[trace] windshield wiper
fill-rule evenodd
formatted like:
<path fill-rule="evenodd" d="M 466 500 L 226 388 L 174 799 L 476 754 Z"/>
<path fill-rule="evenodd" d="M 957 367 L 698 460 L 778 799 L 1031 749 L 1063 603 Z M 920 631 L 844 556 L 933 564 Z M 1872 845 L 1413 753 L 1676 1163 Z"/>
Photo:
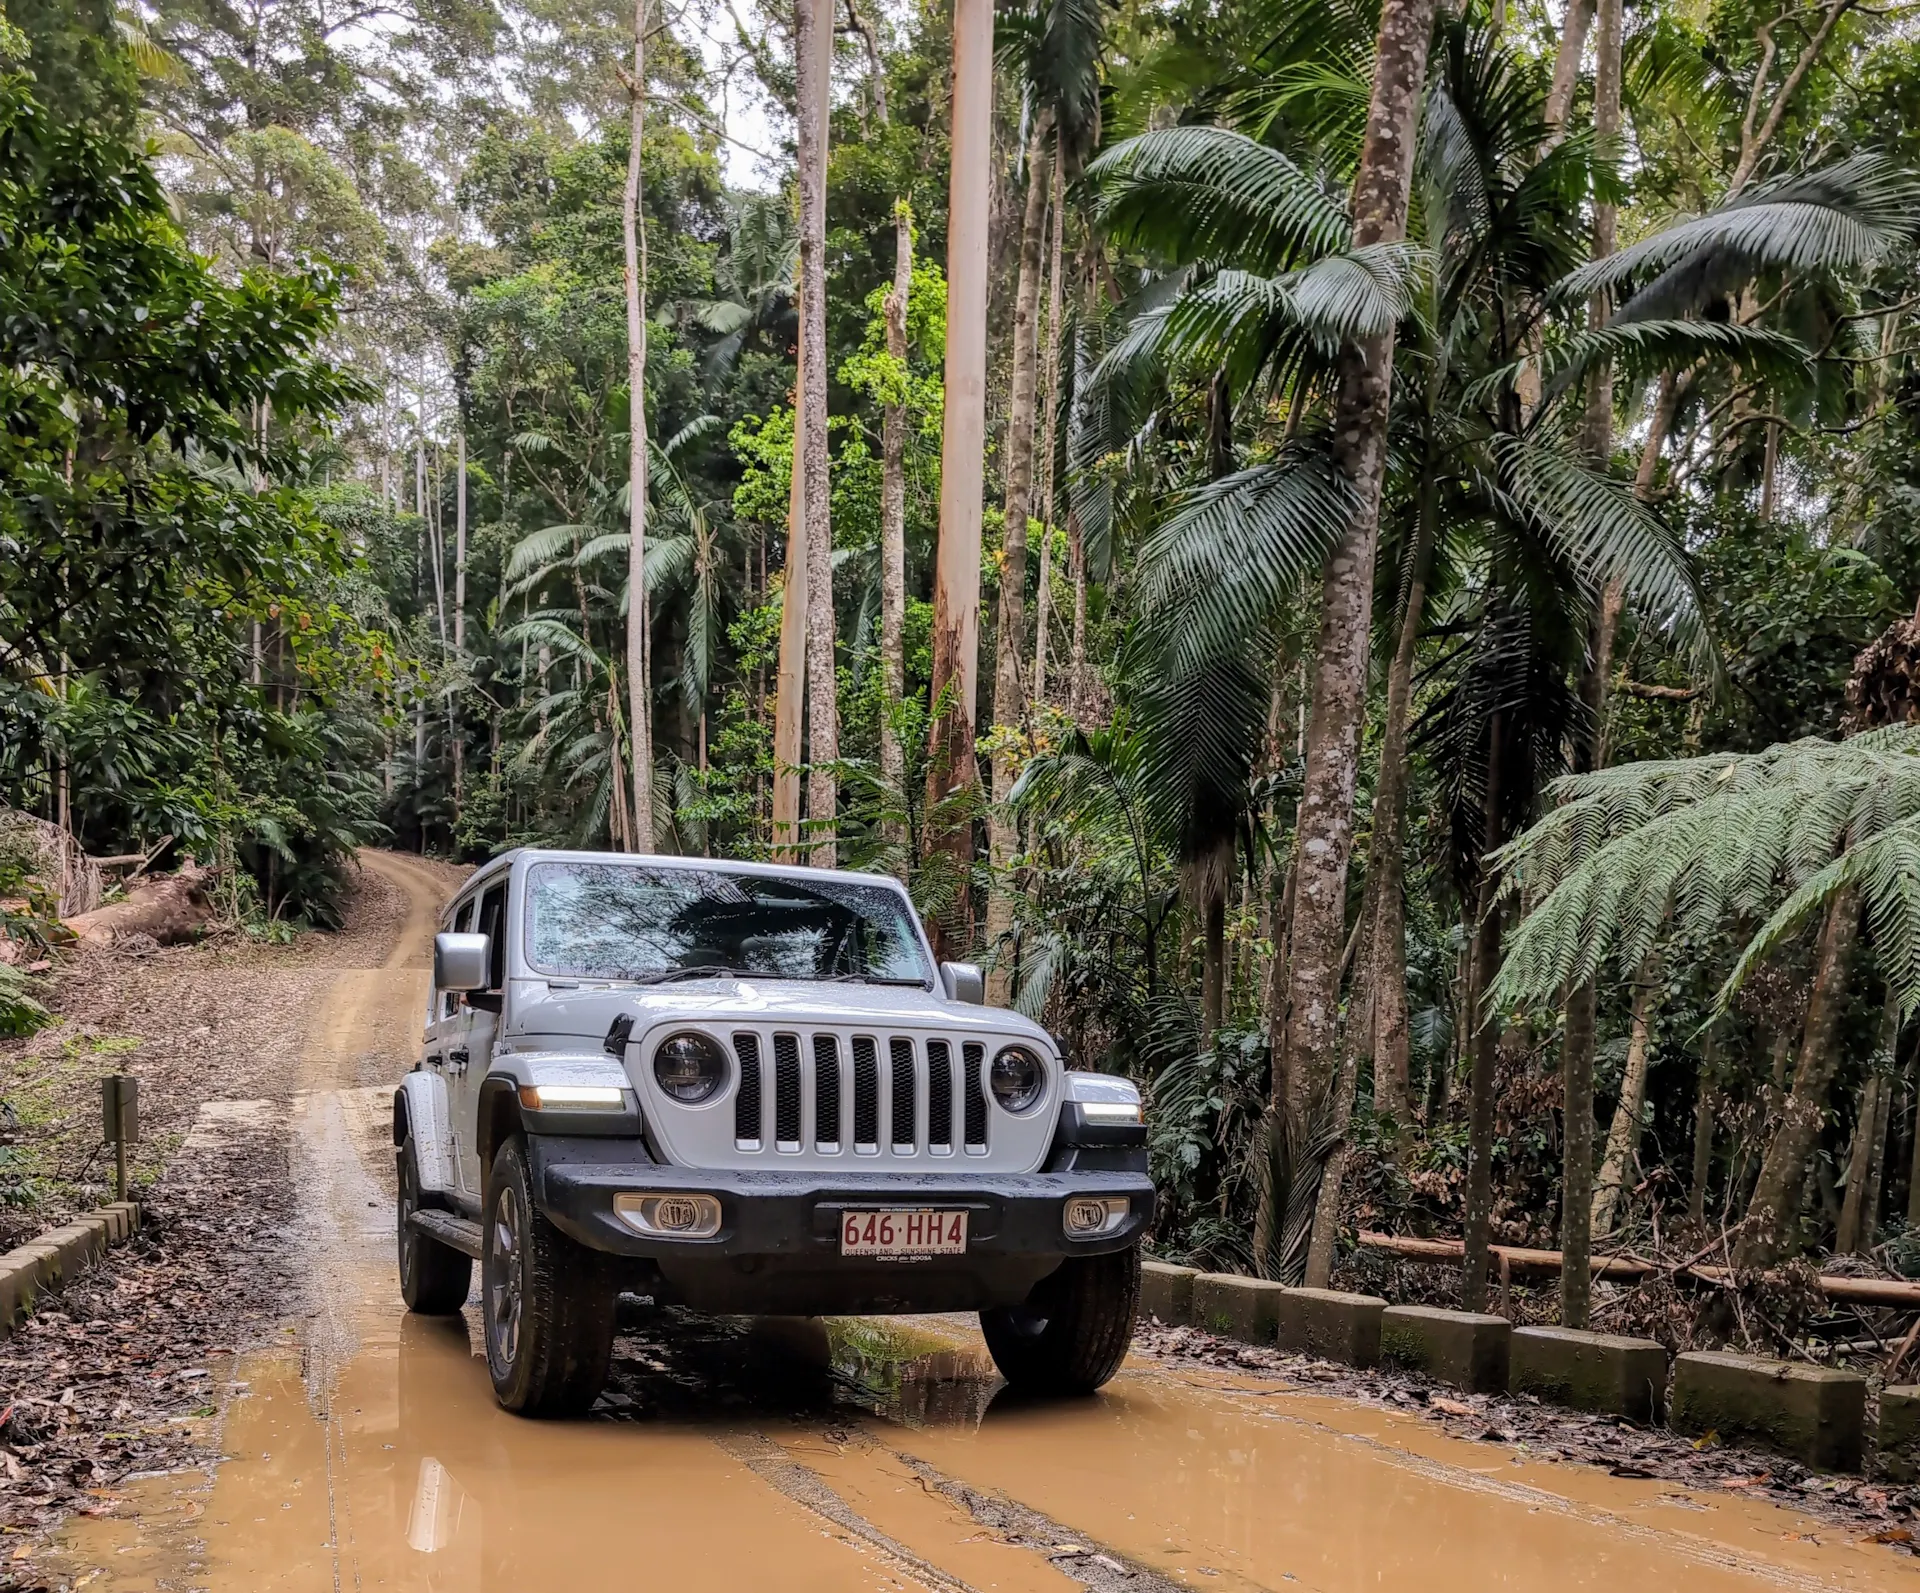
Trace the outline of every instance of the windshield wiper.
<path fill-rule="evenodd" d="M 817 977 L 816 982 L 842 983 L 847 982 L 873 985 L 927 988 L 928 980 L 924 978 L 886 976 L 867 973 L 841 973 Z"/>
<path fill-rule="evenodd" d="M 635 978 L 634 983 L 642 985 L 653 985 L 688 979 L 705 978 L 717 979 L 755 977 L 750 971 L 713 966 L 689 966 L 668 969 L 660 972 Z"/>

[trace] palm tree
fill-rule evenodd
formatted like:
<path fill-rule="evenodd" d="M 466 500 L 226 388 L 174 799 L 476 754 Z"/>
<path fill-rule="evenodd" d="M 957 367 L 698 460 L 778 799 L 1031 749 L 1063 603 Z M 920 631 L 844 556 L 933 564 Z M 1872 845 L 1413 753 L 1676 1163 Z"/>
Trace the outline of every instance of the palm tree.
<path fill-rule="evenodd" d="M 782 351 L 793 344 L 798 335 L 793 293 L 799 266 L 799 240 L 790 206 L 781 195 L 749 193 L 729 197 L 727 221 L 728 247 L 715 266 L 715 283 L 724 297 L 682 300 L 678 310 L 715 339 L 704 354 L 709 381 L 732 371 L 743 353 L 758 343 Z"/>

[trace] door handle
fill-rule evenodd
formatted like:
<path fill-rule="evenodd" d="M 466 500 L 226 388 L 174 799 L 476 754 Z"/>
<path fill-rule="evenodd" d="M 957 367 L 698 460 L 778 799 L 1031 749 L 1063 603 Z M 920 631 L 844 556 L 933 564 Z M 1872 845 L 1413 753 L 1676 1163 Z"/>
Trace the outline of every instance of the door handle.
<path fill-rule="evenodd" d="M 467 1070 L 471 1056 L 468 1051 L 464 1049 L 451 1051 L 447 1053 L 447 1060 L 450 1066 L 456 1071 L 463 1074 Z"/>

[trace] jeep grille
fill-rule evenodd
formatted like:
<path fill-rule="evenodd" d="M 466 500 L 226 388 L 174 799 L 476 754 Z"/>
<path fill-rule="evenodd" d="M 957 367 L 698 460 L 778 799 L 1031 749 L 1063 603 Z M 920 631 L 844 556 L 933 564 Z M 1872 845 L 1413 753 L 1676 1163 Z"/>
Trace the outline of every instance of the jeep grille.
<path fill-rule="evenodd" d="M 952 1041 L 905 1034 L 840 1036 L 829 1033 L 773 1032 L 768 1045 L 753 1031 L 734 1032 L 731 1042 L 741 1077 L 734 1101 L 734 1148 L 743 1152 L 839 1152 L 848 1141 L 857 1156 L 932 1157 L 987 1154 L 989 1117 L 984 1090 L 985 1046 L 972 1040 L 959 1043 L 960 1065 L 956 1071 Z M 961 1125 L 962 1143 L 955 1145 L 955 1124 Z M 772 1073 L 770 1091 L 766 1074 L 769 1050 Z"/>

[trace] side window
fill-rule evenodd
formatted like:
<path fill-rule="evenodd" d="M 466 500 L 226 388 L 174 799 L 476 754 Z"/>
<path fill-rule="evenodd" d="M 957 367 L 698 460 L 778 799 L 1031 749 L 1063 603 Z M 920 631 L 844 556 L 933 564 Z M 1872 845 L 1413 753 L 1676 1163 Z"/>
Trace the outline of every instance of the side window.
<path fill-rule="evenodd" d="M 454 933 L 470 932 L 473 926 L 475 906 L 474 901 L 470 899 L 458 905 L 451 927 Z M 441 1006 L 440 1015 L 443 1019 L 454 1017 L 459 1008 L 459 993 L 450 991 L 441 993 Z"/>
<path fill-rule="evenodd" d="M 502 881 L 488 888 L 481 900 L 477 922 L 477 931 L 490 937 L 489 991 L 498 993 L 504 990 L 506 955 L 506 912 L 507 890 L 506 883 Z"/>

